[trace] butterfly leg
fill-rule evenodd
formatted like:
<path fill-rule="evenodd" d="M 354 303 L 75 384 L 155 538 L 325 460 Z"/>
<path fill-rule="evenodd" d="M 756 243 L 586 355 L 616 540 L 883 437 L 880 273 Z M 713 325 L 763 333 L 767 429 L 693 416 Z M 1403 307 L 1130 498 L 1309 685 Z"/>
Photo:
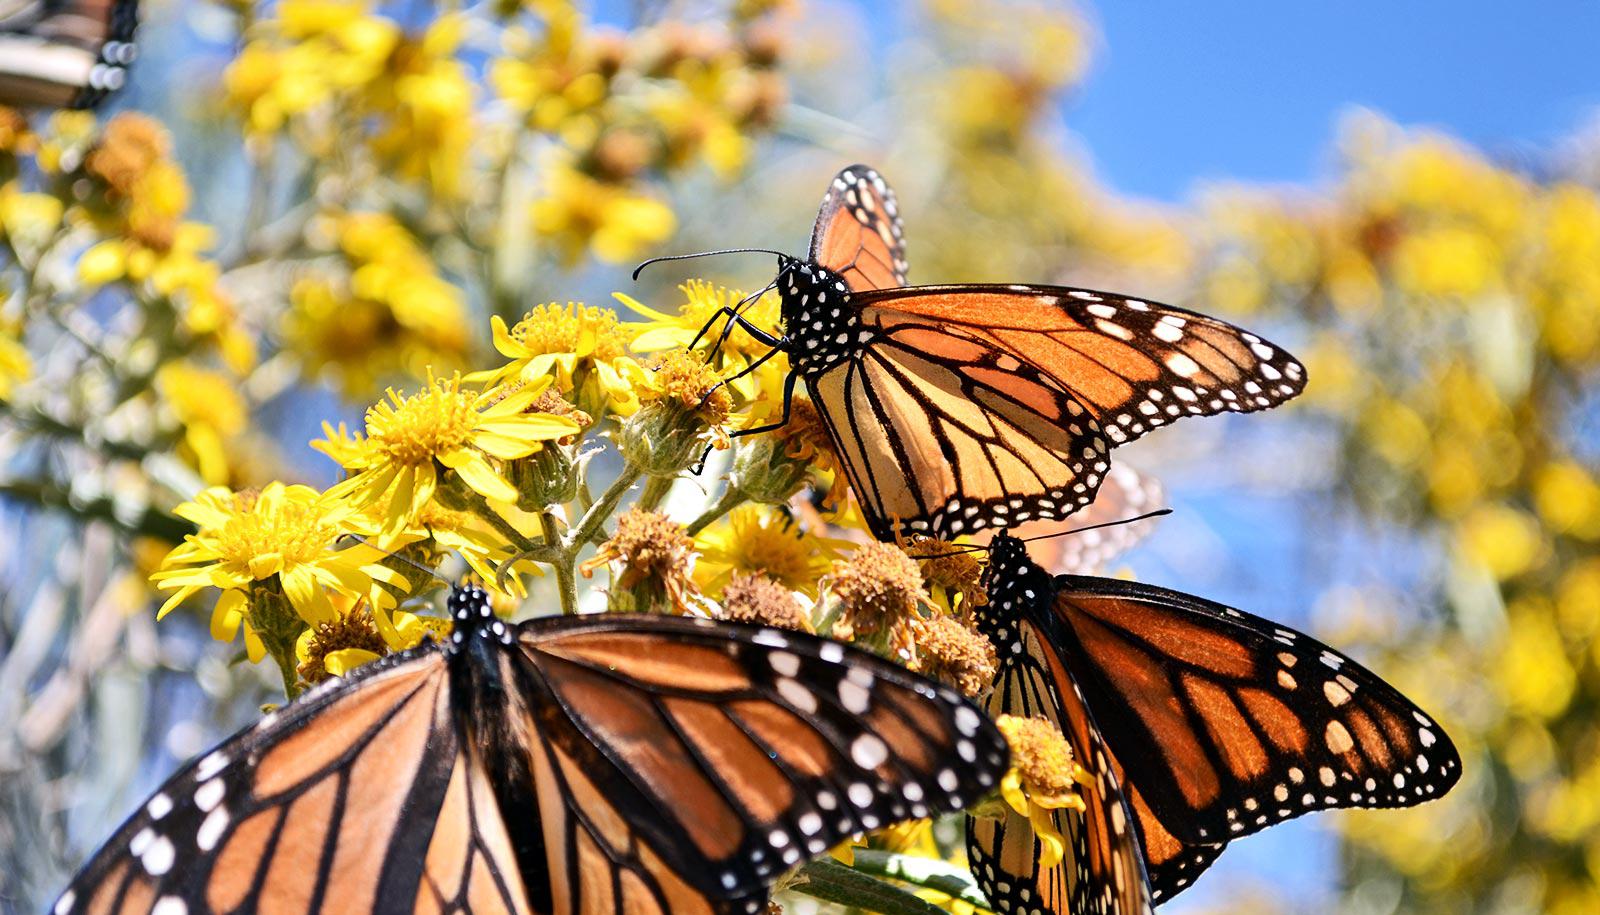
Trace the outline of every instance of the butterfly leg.
<path fill-rule="evenodd" d="M 731 433 L 730 437 L 741 437 L 776 430 L 787 425 L 791 417 L 792 402 L 794 390 L 798 375 L 792 372 L 785 379 L 782 404 L 783 406 L 781 418 L 775 423 L 753 428 L 736 431 Z"/>
<path fill-rule="evenodd" d="M 780 338 L 764 331 L 739 314 L 735 308 L 724 306 L 714 313 L 687 347 L 692 350 L 719 320 L 726 316 L 730 319 L 719 336 L 716 344 L 712 349 L 714 354 L 725 342 L 736 324 L 760 342 L 770 347 L 777 347 L 781 342 Z"/>

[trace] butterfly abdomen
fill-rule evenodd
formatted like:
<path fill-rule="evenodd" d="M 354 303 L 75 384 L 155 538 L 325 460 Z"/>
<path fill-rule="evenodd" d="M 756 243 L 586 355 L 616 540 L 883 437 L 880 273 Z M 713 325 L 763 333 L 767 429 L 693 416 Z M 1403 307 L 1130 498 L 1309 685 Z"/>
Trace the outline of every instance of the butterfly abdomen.
<path fill-rule="evenodd" d="M 857 312 L 848 303 L 849 288 L 841 275 L 818 265 L 803 262 L 790 266 L 779 285 L 785 333 L 792 366 L 802 376 L 822 374 L 857 353 L 873 333 L 861 325 Z"/>

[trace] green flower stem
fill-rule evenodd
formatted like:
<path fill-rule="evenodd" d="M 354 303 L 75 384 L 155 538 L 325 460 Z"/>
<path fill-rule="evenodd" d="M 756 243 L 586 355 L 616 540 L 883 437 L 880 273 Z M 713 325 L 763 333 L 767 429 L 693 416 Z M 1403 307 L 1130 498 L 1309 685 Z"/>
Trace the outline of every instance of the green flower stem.
<path fill-rule="evenodd" d="M 948 915 L 945 911 L 897 887 L 846 866 L 828 857 L 811 860 L 800 868 L 798 880 L 789 889 L 815 898 L 885 915 Z"/>
<path fill-rule="evenodd" d="M 569 563 L 576 561 L 578 552 L 599 534 L 606 519 L 612 515 L 627 492 L 643 476 L 643 468 L 632 462 L 628 462 L 614 482 L 587 511 L 565 539 L 564 544 Z"/>
<path fill-rule="evenodd" d="M 568 615 L 575 615 L 578 611 L 576 587 L 576 577 L 574 563 L 570 561 L 559 561 L 553 564 L 556 574 L 559 597 L 563 614 Z"/>
<path fill-rule="evenodd" d="M 990 906 L 968 871 L 944 861 L 871 849 L 855 849 L 853 870 L 873 876 L 890 878 L 937 891 L 988 910 Z"/>
<path fill-rule="evenodd" d="M 691 537 L 697 534 L 703 529 L 746 501 L 747 497 L 741 490 L 730 486 L 724 492 L 717 502 L 710 506 L 687 527 L 687 532 Z"/>
<path fill-rule="evenodd" d="M 646 482 L 644 489 L 637 503 L 638 508 L 651 511 L 656 510 L 667 495 L 676 479 L 675 477 L 652 476 Z"/>

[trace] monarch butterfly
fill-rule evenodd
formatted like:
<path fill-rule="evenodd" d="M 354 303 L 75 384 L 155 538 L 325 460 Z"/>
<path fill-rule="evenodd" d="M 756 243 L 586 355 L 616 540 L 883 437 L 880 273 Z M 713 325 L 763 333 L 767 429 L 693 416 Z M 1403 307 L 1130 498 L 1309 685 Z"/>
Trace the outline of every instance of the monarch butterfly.
<path fill-rule="evenodd" d="M 978 623 L 1000 651 L 1001 665 L 988 703 L 991 714 L 1044 715 L 1058 724 L 1092 778 L 1084 812 L 1054 811 L 1055 824 L 1073 848 L 1060 865 L 1041 867 L 1038 842 L 1026 818 L 968 819 L 968 849 L 975 876 L 996 911 L 1120 915 L 1144 912 L 1192 884 L 1232 840 L 1301 814 L 1326 808 L 1410 806 L 1445 794 L 1460 777 L 1460 757 L 1440 727 L 1394 688 L 1347 657 L 1301 633 L 1197 597 L 1135 582 L 1070 575 L 1051 578 L 1029 558 L 1021 541 L 1004 534 L 993 541 L 987 582 L 989 603 L 978 610 Z"/>
<path fill-rule="evenodd" d="M 226 741 L 169 780 L 95 854 L 55 905 L 54 913 L 185 913 L 292 908 L 356 912 L 747 913 L 763 910 L 770 883 L 783 871 L 855 831 L 964 806 L 997 781 L 1009 755 L 1003 737 L 975 707 L 953 692 L 840 643 L 796 633 L 699 619 L 613 616 L 543 618 L 511 626 L 494 618 L 485 591 L 470 586 L 451 593 L 452 634 L 319 687 Z"/>
<path fill-rule="evenodd" d="M 1070 519 L 1071 531 L 1058 521 L 1034 521 L 1003 531 L 1025 542 L 1033 542 L 1034 560 L 1048 571 L 1076 574 L 1098 574 L 1114 559 L 1144 539 L 1157 521 L 1154 513 L 1162 509 L 1166 500 L 1164 490 L 1158 480 L 1120 462 L 1109 467 L 1093 502 Z M 986 531 L 973 540 L 981 544 L 991 532 Z"/>
<path fill-rule="evenodd" d="M 795 383 L 802 379 L 829 433 L 873 535 L 887 541 L 899 534 L 923 534 L 946 540 L 985 528 L 1063 517 L 1089 504 L 1108 470 L 1108 450 L 1183 416 L 1253 411 L 1279 405 L 1303 390 L 1305 368 L 1283 350 L 1254 334 L 1194 312 L 1107 292 L 1038 284 L 905 286 L 906 266 L 898 204 L 881 174 L 859 164 L 840 171 L 823 200 L 806 261 L 764 249 L 734 249 L 777 254 L 783 337 L 772 337 L 726 308 L 715 317 L 740 326 L 790 359 L 783 417 L 776 425 L 741 431 L 748 435 L 783 425 Z"/>
<path fill-rule="evenodd" d="M 138 22 L 137 0 L 0 0 L 0 104 L 30 107 L 90 107 L 122 87 L 137 50 L 133 41 Z"/>

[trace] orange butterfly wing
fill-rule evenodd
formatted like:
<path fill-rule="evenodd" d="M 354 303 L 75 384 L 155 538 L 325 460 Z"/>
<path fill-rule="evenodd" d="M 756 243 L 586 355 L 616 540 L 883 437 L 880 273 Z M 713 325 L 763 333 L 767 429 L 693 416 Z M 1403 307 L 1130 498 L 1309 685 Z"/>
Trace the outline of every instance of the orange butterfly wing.
<path fill-rule="evenodd" d="M 514 851 L 475 751 L 461 741 L 450 715 L 450 683 L 441 653 L 430 649 L 395 664 L 372 665 L 347 681 L 334 681 L 219 746 L 171 779 L 97 853 L 56 903 L 54 914 L 225 912 L 270 901 L 308 907 L 319 902 L 342 911 L 528 911 Z M 411 828 L 418 818 L 436 823 L 433 831 Z"/>
<path fill-rule="evenodd" d="M 1409 806 L 1444 794 L 1460 778 L 1460 756 L 1441 729 L 1398 691 L 1354 661 L 1311 638 L 1263 619 L 1179 592 L 1118 580 L 1061 576 L 1054 605 L 1063 629 L 1071 631 L 1072 663 L 1092 703 L 1129 710 L 1106 726 L 1107 739 L 1157 818 L 1170 833 L 1187 844 L 1216 844 L 1317 809 Z"/>
<path fill-rule="evenodd" d="M 968 850 L 974 876 L 996 913 L 1046 912 L 1055 915 L 1137 915 L 1151 911 L 1138 830 L 1114 762 L 1074 681 L 1045 638 L 1030 622 L 1017 628 L 1018 651 L 1005 657 L 987 708 L 991 715 L 1045 716 L 1057 724 L 1071 745 L 1075 758 L 1091 775 L 1095 784 L 1079 789 L 1088 808 L 1083 812 L 1063 808 L 1050 814 L 1056 828 L 1069 842 L 1064 858 L 1052 867 L 1041 866 L 1042 845 L 1028 819 L 1010 810 L 1004 819 L 968 818 Z"/>
<path fill-rule="evenodd" d="M 842 170 L 834 179 L 824 197 L 812 234 L 809 257 L 811 261 L 842 275 L 851 290 L 856 291 L 904 286 L 907 278 L 903 230 L 894 193 L 876 170 L 864 165 L 853 165 Z"/>
<path fill-rule="evenodd" d="M 556 886 L 564 890 L 553 902 L 556 913 L 609 911 L 602 902 L 627 895 L 630 912 L 742 912 L 765 902 L 765 888 L 777 875 L 855 832 L 966 806 L 997 782 L 1008 751 L 996 728 L 955 693 L 912 676 L 895 665 L 813 636 L 692 619 L 606 617 L 538 619 L 523 625 L 523 681 L 551 699 L 531 714 L 540 739 L 534 760 L 540 808 Z M 624 876 L 617 884 L 599 878 L 609 865 Z"/>
<path fill-rule="evenodd" d="M 1039 285 L 952 285 L 866 291 L 851 295 L 864 323 L 890 331 L 911 325 L 967 334 L 1056 380 L 1099 420 L 1112 444 L 1122 444 L 1183 416 L 1253 411 L 1273 407 L 1301 393 L 1305 383 L 1305 368 L 1281 348 L 1231 324 L 1186 310 L 1104 292 Z"/>
<path fill-rule="evenodd" d="M 847 478 L 873 534 L 880 539 L 892 539 L 896 530 L 948 538 L 990 527 L 1004 527 L 1034 518 L 1060 518 L 1090 503 L 1107 467 L 1109 446 L 1098 423 L 1060 383 L 966 332 L 949 332 L 923 324 L 908 324 L 881 331 L 853 358 L 805 379 L 809 394 L 832 435 Z"/>

